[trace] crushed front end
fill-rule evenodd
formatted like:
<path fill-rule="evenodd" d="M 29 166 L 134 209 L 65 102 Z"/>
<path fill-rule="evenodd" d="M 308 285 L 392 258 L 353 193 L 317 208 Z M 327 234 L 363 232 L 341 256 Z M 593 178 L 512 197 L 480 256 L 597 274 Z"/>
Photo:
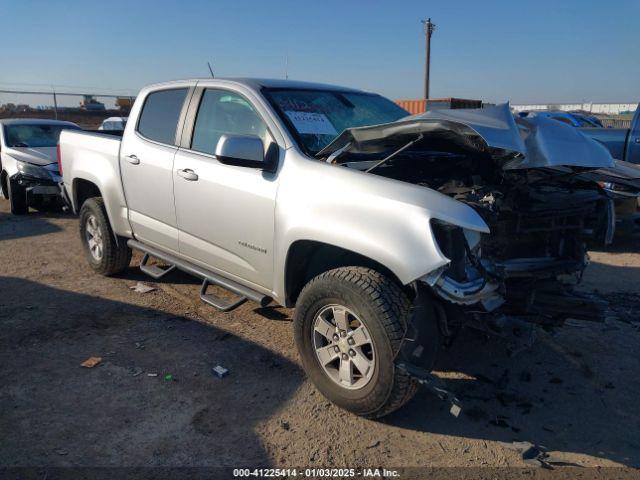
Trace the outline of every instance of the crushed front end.
<path fill-rule="evenodd" d="M 569 317 L 597 321 L 603 318 L 603 304 L 589 296 L 575 292 L 574 288 L 580 281 L 588 262 L 587 242 L 600 240 L 608 224 L 609 200 L 596 184 L 546 170 L 526 170 L 501 174 L 501 184 L 483 183 L 468 185 L 454 181 L 442 186 L 439 190 L 471 206 L 479 212 L 492 231 L 488 234 L 477 234 L 473 239 L 459 228 L 433 221 L 433 230 L 442 253 L 452 262 L 436 276 L 429 277 L 432 289 L 443 299 L 459 306 L 474 316 L 507 315 L 547 325 L 560 325 Z"/>
<path fill-rule="evenodd" d="M 622 174 L 605 148 L 569 126 L 544 118 L 524 119 L 514 118 L 506 104 L 479 110 L 439 110 L 383 125 L 350 129 L 344 132 L 319 154 L 327 161 L 431 189 L 474 208 L 489 228 L 489 233 L 477 233 L 440 220 L 436 213 L 431 220 L 431 231 L 442 254 L 450 262 L 420 279 L 447 310 L 446 319 L 472 317 L 489 323 L 508 316 L 547 325 L 560 325 L 569 317 L 590 320 L 602 320 L 604 311 L 602 302 L 574 290 L 588 264 L 587 245 L 610 243 L 615 227 L 615 210 L 613 201 L 600 181 L 604 171 L 619 178 Z"/>

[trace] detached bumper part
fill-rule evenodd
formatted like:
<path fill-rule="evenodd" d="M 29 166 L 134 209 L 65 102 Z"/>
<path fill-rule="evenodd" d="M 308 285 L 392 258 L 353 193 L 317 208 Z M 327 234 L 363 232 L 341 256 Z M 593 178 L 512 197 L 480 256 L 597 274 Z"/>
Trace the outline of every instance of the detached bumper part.
<path fill-rule="evenodd" d="M 401 362 L 396 365 L 398 369 L 402 370 L 418 381 L 422 385 L 437 396 L 442 400 L 447 402 L 451 405 L 449 411 L 454 417 L 458 417 L 462 409 L 461 403 L 455 395 L 444 387 L 444 383 L 438 377 L 427 371 L 409 363 L 403 363 Z"/>
<path fill-rule="evenodd" d="M 450 403 L 450 413 L 457 417 L 461 410 L 460 402 L 453 393 L 445 388 L 444 382 L 430 372 L 435 360 L 436 353 L 440 345 L 439 321 L 429 294 L 428 287 L 418 282 L 416 286 L 416 295 L 403 342 L 397 356 L 396 367 L 412 377 L 441 399 Z"/>

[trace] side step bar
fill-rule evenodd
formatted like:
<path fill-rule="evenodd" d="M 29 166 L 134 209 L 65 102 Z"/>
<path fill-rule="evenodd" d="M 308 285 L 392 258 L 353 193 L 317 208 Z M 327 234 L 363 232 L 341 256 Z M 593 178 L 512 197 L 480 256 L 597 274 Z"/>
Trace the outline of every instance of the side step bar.
<path fill-rule="evenodd" d="M 159 279 L 176 268 L 203 279 L 200 296 L 203 301 L 217 309 L 226 312 L 233 310 L 249 299 L 257 303 L 263 308 L 271 302 L 271 298 L 234 281 L 183 260 L 137 241 L 130 238 L 127 243 L 130 248 L 143 252 L 144 256 L 140 266 L 141 270 L 155 279 Z M 241 296 L 237 300 L 229 302 L 214 295 L 205 293 L 209 285 L 215 285 Z M 147 265 L 150 255 L 172 265 L 166 269 L 155 266 Z"/>
<path fill-rule="evenodd" d="M 159 279 L 161 278 L 175 269 L 175 264 L 165 269 L 159 267 L 155 265 L 146 265 L 150 257 L 149 253 L 145 253 L 141 262 L 139 266 L 140 270 L 155 279 Z"/>

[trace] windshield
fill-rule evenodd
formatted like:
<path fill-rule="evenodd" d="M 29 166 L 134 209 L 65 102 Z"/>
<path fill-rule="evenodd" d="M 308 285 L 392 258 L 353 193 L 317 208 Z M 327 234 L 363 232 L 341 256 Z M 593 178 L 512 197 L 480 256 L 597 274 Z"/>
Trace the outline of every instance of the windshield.
<path fill-rule="evenodd" d="M 80 128 L 72 125 L 53 125 L 41 124 L 39 125 L 8 125 L 4 127 L 5 131 L 5 139 L 7 147 L 21 147 L 25 148 L 50 147 L 56 147 L 60 134 L 63 129 L 78 129 Z"/>
<path fill-rule="evenodd" d="M 410 114 L 390 100 L 378 95 L 365 93 L 301 89 L 264 89 L 265 94 L 300 145 L 307 153 L 314 155 L 330 143 L 344 130 L 349 128 L 381 124 L 393 122 Z"/>

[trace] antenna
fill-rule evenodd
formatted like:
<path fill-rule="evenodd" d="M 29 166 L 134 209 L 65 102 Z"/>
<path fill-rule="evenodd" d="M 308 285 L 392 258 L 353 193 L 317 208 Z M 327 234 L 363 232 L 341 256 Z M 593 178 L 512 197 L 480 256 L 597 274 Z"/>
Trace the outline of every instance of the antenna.
<path fill-rule="evenodd" d="M 215 78 L 213 70 L 211 65 L 210 62 L 207 62 L 208 67 L 210 72 L 210 74 L 212 78 Z"/>

